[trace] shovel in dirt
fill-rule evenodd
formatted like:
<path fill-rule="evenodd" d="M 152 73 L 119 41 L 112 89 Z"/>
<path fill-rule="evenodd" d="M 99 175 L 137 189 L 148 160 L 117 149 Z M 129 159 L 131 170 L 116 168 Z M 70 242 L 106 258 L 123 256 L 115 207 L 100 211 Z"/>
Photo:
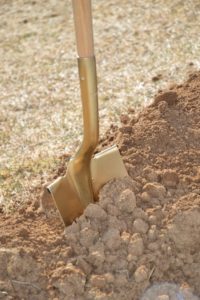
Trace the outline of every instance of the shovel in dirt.
<path fill-rule="evenodd" d="M 124 165 L 118 149 L 115 145 L 101 152 L 94 155 L 95 148 L 98 144 L 99 134 L 99 122 L 98 109 L 97 86 L 96 65 L 94 53 L 92 19 L 91 0 L 72 0 L 77 45 L 79 77 L 83 112 L 83 140 L 79 149 L 69 162 L 65 176 L 57 178 L 57 180 L 48 186 L 48 190 L 51 194 L 61 215 L 63 221 L 66 226 L 72 223 L 75 218 L 81 215 L 88 204 L 93 202 L 98 199 L 98 191 L 103 185 L 112 179 L 127 176 L 127 172 Z"/>

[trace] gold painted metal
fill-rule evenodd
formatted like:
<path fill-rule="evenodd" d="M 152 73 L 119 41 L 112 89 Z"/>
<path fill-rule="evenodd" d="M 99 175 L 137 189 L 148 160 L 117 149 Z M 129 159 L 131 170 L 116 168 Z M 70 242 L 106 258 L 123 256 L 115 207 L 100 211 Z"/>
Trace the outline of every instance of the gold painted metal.
<path fill-rule="evenodd" d="M 95 56 L 91 57 L 85 58 L 78 58 L 79 77 L 80 81 L 81 94 L 83 113 L 83 140 L 79 149 L 75 155 L 70 161 L 68 166 L 66 175 L 59 178 L 48 187 L 49 192 L 51 193 L 63 221 L 66 226 L 72 223 L 75 218 L 81 215 L 85 207 L 96 199 L 98 198 L 98 191 L 105 183 L 114 178 L 119 177 L 123 177 L 127 175 L 127 173 L 119 152 L 116 146 L 107 149 L 93 156 L 94 151 L 98 143 L 99 135 L 98 99 L 97 96 L 97 82 Z"/>
<path fill-rule="evenodd" d="M 78 64 L 80 84 L 83 113 L 83 140 L 79 149 L 75 155 L 70 161 L 68 166 L 66 175 L 48 187 L 49 191 L 51 192 L 62 217 L 65 223 L 71 223 L 75 217 L 79 215 L 88 204 L 94 201 L 94 198 L 92 185 L 90 165 L 91 159 L 95 149 L 98 143 L 99 135 L 98 109 L 97 88 L 97 82 L 95 56 L 87 58 L 78 58 Z"/>
<path fill-rule="evenodd" d="M 98 194 L 101 187 L 111 180 L 115 178 L 122 178 L 128 175 L 127 171 L 125 167 L 122 159 L 118 149 L 116 145 L 113 145 L 113 146 L 106 149 L 98 153 L 92 158 L 91 163 L 91 168 L 92 180 L 94 196 L 96 201 L 98 198 Z"/>

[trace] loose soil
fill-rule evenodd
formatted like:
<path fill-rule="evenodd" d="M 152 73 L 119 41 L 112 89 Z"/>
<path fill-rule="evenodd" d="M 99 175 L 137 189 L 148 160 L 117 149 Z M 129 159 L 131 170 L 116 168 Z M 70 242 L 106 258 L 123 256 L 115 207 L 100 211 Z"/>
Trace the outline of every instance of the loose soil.
<path fill-rule="evenodd" d="M 104 186 L 100 192 L 99 202 L 88 206 L 83 215 L 65 230 L 47 194 L 43 193 L 41 203 L 37 200 L 15 213 L 8 215 L 1 213 L 0 225 L 2 229 L 0 236 L 0 299 L 64 299 L 68 300 L 79 299 L 128 299 L 197 299 L 200 295 L 200 142 L 200 71 L 192 74 L 184 84 L 171 86 L 168 91 L 160 91 L 152 104 L 136 116 L 133 109 L 121 117 L 122 127 L 112 126 L 101 143 L 99 150 L 116 142 L 119 148 L 130 176 L 122 180 L 116 179 Z M 64 163 L 68 158 L 63 157 L 59 173 L 63 173 Z M 155 283 L 152 291 L 156 293 L 154 298 L 148 289 Z M 161 283 L 166 285 L 156 290 L 156 286 Z M 178 296 L 173 298 L 172 292 Z M 176 290 L 176 283 L 180 289 Z"/>

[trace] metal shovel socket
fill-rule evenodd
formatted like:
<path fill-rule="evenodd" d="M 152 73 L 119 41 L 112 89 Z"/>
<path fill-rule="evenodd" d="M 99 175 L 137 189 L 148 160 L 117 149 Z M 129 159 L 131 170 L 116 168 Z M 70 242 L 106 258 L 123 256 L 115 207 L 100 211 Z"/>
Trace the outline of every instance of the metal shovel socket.
<path fill-rule="evenodd" d="M 47 187 L 55 202 L 63 221 L 66 226 L 72 223 L 74 219 L 81 215 L 88 204 L 94 202 L 98 197 L 98 191 L 105 183 L 114 178 L 119 177 L 123 177 L 127 175 L 127 173 L 118 150 L 116 146 L 107 149 L 93 156 L 94 151 L 98 143 L 99 135 L 99 122 L 98 109 L 97 86 L 96 65 L 94 55 L 93 57 L 83 58 L 78 58 L 78 63 L 83 115 L 83 140 L 79 149 L 75 155 L 70 161 L 68 165 L 67 171 L 65 176 L 59 178 Z"/>

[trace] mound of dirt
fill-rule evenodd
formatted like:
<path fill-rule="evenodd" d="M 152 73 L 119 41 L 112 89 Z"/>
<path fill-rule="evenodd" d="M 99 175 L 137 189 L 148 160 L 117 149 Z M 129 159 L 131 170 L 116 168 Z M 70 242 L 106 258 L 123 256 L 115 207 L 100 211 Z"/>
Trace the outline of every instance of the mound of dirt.
<path fill-rule="evenodd" d="M 200 150 L 200 72 L 196 72 L 182 85 L 175 85 L 167 91 L 160 91 L 152 104 L 136 116 L 131 109 L 127 115 L 121 116 L 122 128 L 112 125 L 101 143 L 100 150 L 114 143 L 117 143 L 130 176 L 122 180 L 116 179 L 105 185 L 100 192 L 99 202 L 88 206 L 83 215 L 63 231 L 63 226 L 56 214 L 50 212 L 52 206 L 45 194 L 42 201 L 43 211 L 37 201 L 9 216 L 1 215 L 0 225 L 5 229 L 0 236 L 0 299 L 83 299 L 118 299 L 153 299 L 150 288 L 153 283 L 162 284 L 158 292 L 153 284 L 155 299 L 197 299 L 200 295 Z"/>

